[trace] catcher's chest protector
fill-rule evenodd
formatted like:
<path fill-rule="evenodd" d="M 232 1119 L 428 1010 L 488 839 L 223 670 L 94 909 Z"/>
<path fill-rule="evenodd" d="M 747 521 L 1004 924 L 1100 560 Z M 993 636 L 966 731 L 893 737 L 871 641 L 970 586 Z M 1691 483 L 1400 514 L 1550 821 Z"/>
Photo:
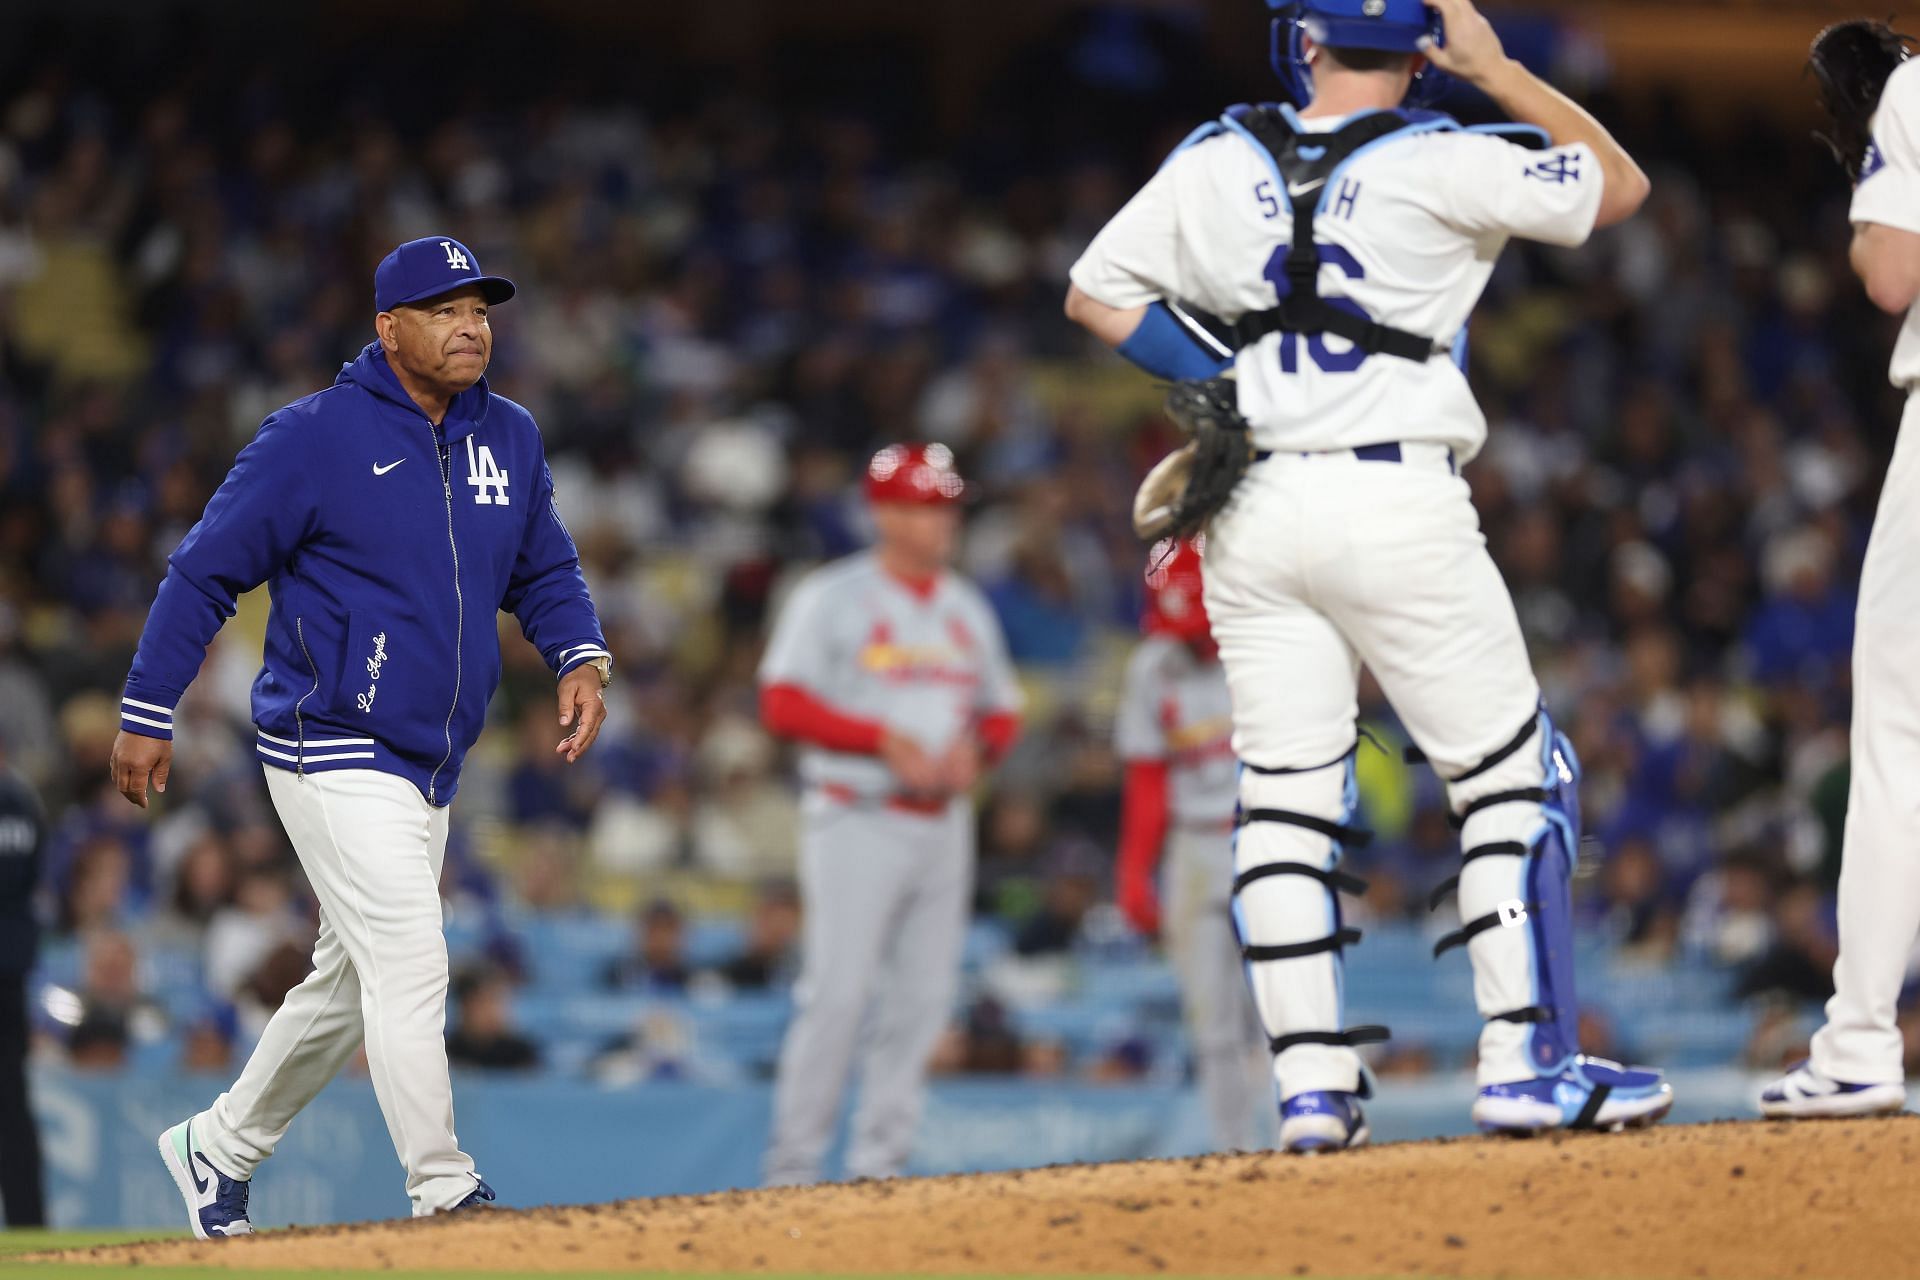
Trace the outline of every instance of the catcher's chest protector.
<path fill-rule="evenodd" d="M 1238 108 L 1229 114 L 1252 140 L 1268 152 L 1283 178 L 1293 217 L 1291 243 L 1284 270 L 1290 288 L 1277 308 L 1244 316 L 1234 327 L 1235 343 L 1243 349 L 1276 330 L 1304 334 L 1333 333 L 1370 354 L 1384 354 L 1421 362 L 1437 353 L 1432 339 L 1377 322 L 1322 297 L 1318 291 L 1320 256 L 1314 237 L 1315 220 L 1336 185 L 1332 179 L 1361 149 L 1412 126 L 1415 122 L 1396 112 L 1368 112 L 1329 134 L 1302 130 L 1277 107 Z"/>
<path fill-rule="evenodd" d="M 1319 251 L 1314 238 L 1315 219 L 1341 184 L 1335 180 L 1344 166 L 1365 149 L 1397 134 L 1459 130 L 1462 126 L 1445 115 L 1432 112 L 1380 111 L 1359 115 L 1335 131 L 1308 131 L 1289 107 L 1271 105 L 1232 107 L 1217 124 L 1197 131 L 1184 146 L 1222 130 L 1235 132 L 1267 153 L 1280 177 L 1294 222 L 1285 270 L 1288 290 L 1277 308 L 1245 315 L 1231 327 L 1235 350 L 1249 347 L 1271 332 L 1332 333 L 1370 355 L 1381 354 L 1422 362 L 1446 351 L 1431 338 L 1373 321 L 1344 300 L 1323 298 L 1318 291 Z M 1549 142 L 1545 132 L 1528 125 L 1498 124 L 1467 127 L 1466 132 L 1494 134 L 1531 149 Z"/>

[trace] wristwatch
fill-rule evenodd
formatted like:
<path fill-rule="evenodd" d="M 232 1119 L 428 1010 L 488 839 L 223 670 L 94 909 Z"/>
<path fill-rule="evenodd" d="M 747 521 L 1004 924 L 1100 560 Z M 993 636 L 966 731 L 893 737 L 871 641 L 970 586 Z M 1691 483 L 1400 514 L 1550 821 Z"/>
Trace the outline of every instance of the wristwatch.
<path fill-rule="evenodd" d="M 610 657 L 600 656 L 589 660 L 588 664 L 599 671 L 602 691 L 612 684 L 612 661 Z"/>

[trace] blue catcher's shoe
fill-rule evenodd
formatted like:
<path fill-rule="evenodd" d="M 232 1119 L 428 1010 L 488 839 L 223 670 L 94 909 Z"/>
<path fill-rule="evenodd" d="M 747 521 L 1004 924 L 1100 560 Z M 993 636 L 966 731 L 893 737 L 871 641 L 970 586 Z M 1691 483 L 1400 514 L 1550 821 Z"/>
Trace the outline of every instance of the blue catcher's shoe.
<path fill-rule="evenodd" d="M 443 1212 L 457 1212 L 485 1207 L 496 1200 L 496 1195 L 492 1188 L 482 1179 L 476 1178 L 477 1187 L 460 1201 Z"/>
<path fill-rule="evenodd" d="M 1314 1090 L 1286 1099 L 1281 1108 L 1280 1146 L 1285 1151 L 1306 1154 L 1359 1147 L 1367 1143 L 1369 1132 L 1357 1093 Z"/>
<path fill-rule="evenodd" d="M 229 1177 L 213 1166 L 192 1140 L 191 1119 L 164 1132 L 158 1140 L 159 1150 L 185 1203 L 194 1235 L 202 1241 L 254 1233 L 248 1214 L 249 1181 Z"/>
<path fill-rule="evenodd" d="M 1903 1084 L 1868 1084 L 1837 1081 L 1815 1070 L 1804 1060 L 1791 1067 L 1786 1075 L 1765 1088 L 1760 1096 L 1759 1107 L 1763 1115 L 1770 1118 L 1854 1117 L 1897 1113 L 1905 1108 L 1906 1092 Z"/>
<path fill-rule="evenodd" d="M 1672 1090 L 1658 1070 L 1625 1067 L 1607 1060 L 1580 1055 L 1556 1076 L 1486 1086 L 1480 1090 L 1472 1111 L 1475 1123 L 1485 1132 L 1530 1135 L 1557 1128 L 1613 1130 L 1649 1126 L 1662 1118 L 1673 1106 Z"/>

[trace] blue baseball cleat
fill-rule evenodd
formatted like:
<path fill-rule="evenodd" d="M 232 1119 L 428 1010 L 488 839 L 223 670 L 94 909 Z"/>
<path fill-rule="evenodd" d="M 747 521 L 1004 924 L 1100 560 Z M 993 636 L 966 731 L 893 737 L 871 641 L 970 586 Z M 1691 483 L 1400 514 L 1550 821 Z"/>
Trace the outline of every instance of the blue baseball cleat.
<path fill-rule="evenodd" d="M 1368 1141 L 1369 1133 L 1358 1094 L 1346 1092 L 1316 1091 L 1303 1093 L 1285 1100 L 1281 1110 L 1280 1146 L 1284 1151 L 1307 1154 L 1360 1147 Z"/>
<path fill-rule="evenodd" d="M 188 1209 L 190 1227 L 198 1239 L 207 1240 L 250 1234 L 254 1231 L 248 1215 L 249 1181 L 229 1177 L 213 1166 L 192 1141 L 191 1119 L 163 1132 L 157 1146 Z"/>
<path fill-rule="evenodd" d="M 1473 1107 L 1473 1120 L 1484 1132 L 1529 1135 L 1558 1128 L 1614 1131 L 1647 1126 L 1664 1117 L 1673 1104 L 1672 1090 L 1658 1070 L 1622 1066 L 1607 1060 L 1579 1055 L 1555 1076 L 1482 1087 Z"/>
<path fill-rule="evenodd" d="M 496 1192 L 482 1179 L 476 1178 L 477 1187 L 460 1201 L 443 1212 L 456 1212 L 485 1207 L 496 1200 Z"/>
<path fill-rule="evenodd" d="M 1906 1092 L 1903 1084 L 1870 1084 L 1839 1081 L 1814 1070 L 1808 1060 L 1793 1065 L 1785 1076 L 1766 1087 L 1760 1095 L 1759 1108 L 1766 1117 L 1789 1119 L 1831 1117 L 1854 1117 L 1899 1113 L 1906 1105 Z"/>

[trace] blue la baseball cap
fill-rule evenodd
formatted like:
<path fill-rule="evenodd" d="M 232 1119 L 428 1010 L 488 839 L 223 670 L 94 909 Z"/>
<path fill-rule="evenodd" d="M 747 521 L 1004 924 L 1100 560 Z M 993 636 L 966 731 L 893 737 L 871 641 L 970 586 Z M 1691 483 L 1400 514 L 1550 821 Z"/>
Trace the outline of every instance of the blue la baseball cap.
<path fill-rule="evenodd" d="M 504 302 L 515 296 L 515 285 L 507 278 L 483 275 L 476 257 L 465 245 L 449 237 L 426 237 L 401 244 L 382 260 L 375 272 L 375 309 L 383 312 L 470 285 L 478 286 L 489 306 Z"/>

